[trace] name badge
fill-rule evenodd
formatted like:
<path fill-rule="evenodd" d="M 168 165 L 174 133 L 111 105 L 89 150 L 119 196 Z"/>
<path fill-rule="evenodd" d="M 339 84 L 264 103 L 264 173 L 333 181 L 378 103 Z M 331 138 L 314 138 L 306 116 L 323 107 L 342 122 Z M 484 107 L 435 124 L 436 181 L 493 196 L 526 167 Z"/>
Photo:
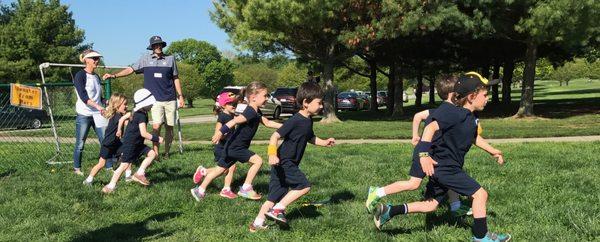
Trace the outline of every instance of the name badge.
<path fill-rule="evenodd" d="M 154 77 L 157 78 L 162 78 L 162 76 L 163 78 L 162 73 L 154 73 Z"/>

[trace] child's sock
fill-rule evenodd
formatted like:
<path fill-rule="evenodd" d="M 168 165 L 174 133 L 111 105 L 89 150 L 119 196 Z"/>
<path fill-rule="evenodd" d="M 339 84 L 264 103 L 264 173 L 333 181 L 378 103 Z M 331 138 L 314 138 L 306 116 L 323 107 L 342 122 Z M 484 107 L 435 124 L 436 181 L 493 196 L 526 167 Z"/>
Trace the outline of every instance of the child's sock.
<path fill-rule="evenodd" d="M 205 189 L 199 186 L 197 188 L 200 193 L 204 194 L 205 193 Z"/>
<path fill-rule="evenodd" d="M 223 187 L 222 191 L 231 191 L 231 188 L 229 187 Z"/>
<path fill-rule="evenodd" d="M 386 196 L 386 195 L 385 191 L 383 187 L 379 187 L 381 188 L 377 188 L 376 191 L 377 197 L 381 198 L 382 197 Z"/>
<path fill-rule="evenodd" d="M 262 226 L 264 223 L 265 219 L 263 218 L 256 217 L 253 223 L 256 226 Z"/>
<path fill-rule="evenodd" d="M 391 207 L 390 212 L 390 217 L 393 217 L 400 214 L 407 214 L 408 212 L 408 207 L 406 203 L 405 204 L 394 206 Z"/>
<path fill-rule="evenodd" d="M 89 183 L 93 182 L 94 177 L 90 176 L 88 176 L 85 181 Z"/>
<path fill-rule="evenodd" d="M 482 217 L 484 218 L 474 218 L 474 224 L 473 222 L 472 232 L 475 238 L 480 239 L 484 238 L 486 235 L 488 231 L 486 217 Z"/>
<path fill-rule="evenodd" d="M 113 189 L 116 187 L 116 184 L 112 183 L 108 183 L 110 184 L 106 185 L 108 188 Z"/>
<path fill-rule="evenodd" d="M 451 202 L 450 205 L 450 210 L 453 212 L 458 210 L 461 206 L 461 201 L 459 200 L 457 201 Z"/>
<path fill-rule="evenodd" d="M 275 209 L 278 210 L 285 210 L 286 207 L 279 203 L 278 203 L 273 207 L 274 211 Z"/>
<path fill-rule="evenodd" d="M 139 175 L 144 175 L 145 173 L 145 169 L 141 167 L 137 170 L 136 174 Z"/>
<path fill-rule="evenodd" d="M 242 187 L 243 190 L 248 190 L 252 189 L 252 185 L 250 184 L 248 184 L 244 183 Z"/>
<path fill-rule="evenodd" d="M 132 171 L 130 170 L 126 170 L 125 172 L 125 176 L 128 177 L 130 177 L 132 173 Z"/>

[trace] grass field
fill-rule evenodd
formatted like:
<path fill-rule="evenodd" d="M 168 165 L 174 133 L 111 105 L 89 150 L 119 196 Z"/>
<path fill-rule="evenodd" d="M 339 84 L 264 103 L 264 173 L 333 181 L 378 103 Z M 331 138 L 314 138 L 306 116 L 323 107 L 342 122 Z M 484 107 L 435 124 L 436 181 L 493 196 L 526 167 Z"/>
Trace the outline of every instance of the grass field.
<path fill-rule="evenodd" d="M 375 229 L 372 220 L 363 207 L 367 185 L 382 185 L 407 177 L 411 152 L 410 144 L 398 145 L 342 145 L 329 149 L 309 146 L 301 166 L 313 184 L 313 190 L 299 203 L 331 197 L 332 203 L 319 208 L 291 205 L 288 210 L 291 230 L 285 231 L 276 228 L 257 234 L 249 234 L 246 227 L 253 219 L 261 203 L 239 199 L 227 200 L 217 195 L 222 179 L 209 188 L 209 196 L 201 202 L 195 202 L 188 191 L 193 186 L 191 176 L 197 164 L 212 165 L 212 151 L 210 146 L 190 146 L 184 155 L 175 154 L 167 161 L 153 165 L 148 171 L 148 177 L 154 184 L 147 189 L 135 184 L 120 183 L 115 194 L 104 196 L 99 189 L 110 179 L 107 173 L 100 173 L 93 188 L 81 185 L 83 178 L 70 174 L 70 165 L 48 166 L 41 161 L 11 162 L 0 162 L 0 241 L 30 240 L 58 241 L 113 240 L 221 241 L 235 239 L 269 241 L 329 240 L 344 241 L 464 241 L 470 238 L 470 219 L 456 225 L 450 220 L 445 207 L 430 215 L 400 216 L 388 223 L 381 232 Z M 545 143 L 505 144 L 497 146 L 506 153 L 507 165 L 500 167 L 487 155 L 475 147 L 467 156 L 466 169 L 489 191 L 488 216 L 490 230 L 511 233 L 516 241 L 583 241 L 600 239 L 600 178 L 596 155 L 600 150 L 600 142 L 583 143 Z M 415 191 L 386 198 L 384 202 L 399 203 L 419 199 L 421 192 Z M 268 175 L 266 164 L 255 181 L 255 187 L 259 192 L 267 193 Z M 10 149 L 14 152 L 5 161 L 20 160 L 20 155 L 32 151 L 25 146 L 13 147 L 5 143 L 0 149 Z M 242 165 L 233 185 L 240 185 L 248 166 Z M 85 172 L 96 160 L 88 155 L 84 164 Z M 252 146 L 264 158 L 266 146 Z"/>

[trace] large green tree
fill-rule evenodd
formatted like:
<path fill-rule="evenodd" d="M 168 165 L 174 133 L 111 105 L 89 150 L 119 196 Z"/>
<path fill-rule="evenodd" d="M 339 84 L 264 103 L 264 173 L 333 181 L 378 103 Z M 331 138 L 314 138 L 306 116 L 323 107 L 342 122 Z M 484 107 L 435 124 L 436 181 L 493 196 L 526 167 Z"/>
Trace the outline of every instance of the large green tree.
<path fill-rule="evenodd" d="M 20 0 L 9 5 L 1 5 L 0 16 L 0 82 L 31 82 L 39 79 L 38 65 L 43 62 L 78 63 L 78 51 L 86 47 L 81 45 L 84 39 L 84 31 L 76 27 L 71 13 L 66 5 L 61 5 L 58 0 Z M 49 76 L 62 79 L 69 78 L 67 70 L 54 69 L 49 72 Z"/>

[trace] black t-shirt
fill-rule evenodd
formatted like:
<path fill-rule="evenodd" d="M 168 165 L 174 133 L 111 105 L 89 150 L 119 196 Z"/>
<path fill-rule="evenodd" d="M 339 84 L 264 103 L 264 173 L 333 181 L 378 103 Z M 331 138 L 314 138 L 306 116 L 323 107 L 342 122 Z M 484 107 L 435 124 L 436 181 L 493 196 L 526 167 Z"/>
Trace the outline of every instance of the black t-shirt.
<path fill-rule="evenodd" d="M 148 123 L 148 116 L 146 112 L 138 111 L 133 114 L 133 119 L 129 123 L 126 128 L 124 136 L 122 140 L 124 146 L 136 146 L 144 144 L 144 137 L 142 137 L 139 128 L 139 123 Z"/>
<path fill-rule="evenodd" d="M 222 124 L 223 125 L 230 121 L 234 118 L 233 115 L 230 115 L 223 112 L 219 112 L 217 115 L 217 122 Z M 235 128 L 234 126 L 228 134 L 224 134 L 223 137 L 216 146 L 218 146 L 221 148 L 225 145 L 226 141 L 232 136 L 231 134 L 235 132 Z"/>
<path fill-rule="evenodd" d="M 431 155 L 434 160 L 438 162 L 438 166 L 454 166 L 462 168 L 465 156 L 474 142 L 477 135 L 477 125 L 478 119 L 472 112 L 464 108 L 451 105 L 446 105 L 442 110 L 441 105 L 432 115 L 432 121 L 437 121 L 439 127 L 440 137 L 433 141 Z"/>
<path fill-rule="evenodd" d="M 296 113 L 283 124 L 276 132 L 285 139 L 278 149 L 278 156 L 281 161 L 291 161 L 298 165 L 302 159 L 307 143 L 315 137 L 313 130 L 313 122 L 310 117 L 306 117 L 299 113 Z"/>
<path fill-rule="evenodd" d="M 248 105 L 244 111 L 240 114 L 246 118 L 246 122 L 238 126 L 229 139 L 226 144 L 227 149 L 248 149 L 250 145 L 251 141 L 256 133 L 258 127 L 261 122 L 262 114 L 260 110 L 256 111 L 250 106 Z"/>
<path fill-rule="evenodd" d="M 121 144 L 120 139 L 116 137 L 116 133 L 118 128 L 119 119 L 123 116 L 119 113 L 117 112 L 110 118 L 107 128 L 106 126 L 105 135 L 102 144 L 105 146 L 118 146 Z"/>

